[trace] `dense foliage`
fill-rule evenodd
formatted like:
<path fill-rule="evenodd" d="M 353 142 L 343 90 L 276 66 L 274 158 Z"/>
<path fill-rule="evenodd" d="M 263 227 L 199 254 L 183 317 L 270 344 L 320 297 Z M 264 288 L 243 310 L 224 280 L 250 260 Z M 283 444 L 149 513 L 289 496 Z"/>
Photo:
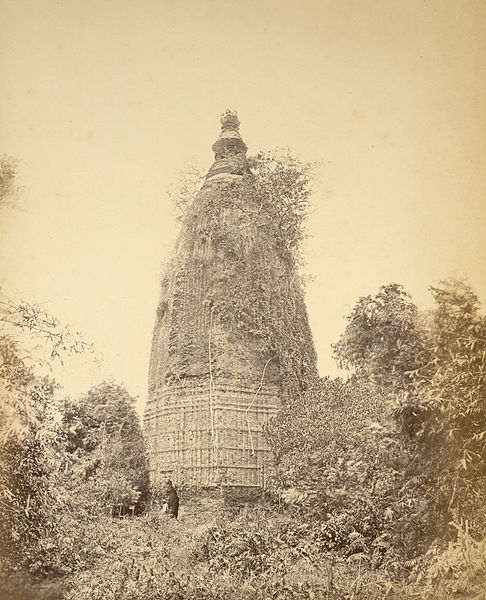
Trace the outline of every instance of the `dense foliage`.
<path fill-rule="evenodd" d="M 0 389 L 1 393 L 0 414 L 0 503 L 2 511 L 0 530 L 0 548 L 5 562 L 29 559 L 32 546 L 44 533 L 55 502 L 54 491 L 49 484 L 50 473 L 56 468 L 58 435 L 56 424 L 57 413 L 54 398 L 55 383 L 48 378 L 36 377 L 33 369 L 22 356 L 17 344 L 11 338 L 3 336 L 0 340 Z"/>
<path fill-rule="evenodd" d="M 205 600 L 256 600 L 272 597 L 288 600 L 326 597 L 332 600 L 340 600 L 348 594 L 356 600 L 388 598 L 404 600 L 407 596 L 394 592 L 386 578 L 371 571 L 364 561 L 348 559 L 327 549 L 326 530 L 309 522 L 303 522 L 287 511 L 280 512 L 275 507 L 254 505 L 236 514 L 220 505 L 198 505 L 198 512 L 187 512 L 184 520 L 177 522 L 156 511 L 132 520 L 115 520 L 104 517 L 81 526 L 79 537 L 72 542 L 71 552 L 82 555 L 78 568 L 64 579 L 58 597 L 68 600 L 180 600 L 184 599 Z"/>
<path fill-rule="evenodd" d="M 4 576 L 23 568 L 35 573 L 68 573 L 80 565 L 81 555 L 75 551 L 75 541 L 80 533 L 81 523 L 89 523 L 105 514 L 111 514 L 115 504 L 136 503 L 148 491 L 148 481 L 145 463 L 145 451 L 138 418 L 133 408 L 133 400 L 122 387 L 112 383 L 105 383 L 91 390 L 77 403 L 69 399 L 60 402 L 55 395 L 56 383 L 47 377 L 40 377 L 35 374 L 35 365 L 21 347 L 9 337 L 0 338 L 0 388 L 2 399 L 0 406 L 0 501 L 3 515 L 0 528 L 1 568 Z"/>
<path fill-rule="evenodd" d="M 358 300 L 348 318 L 348 324 L 340 339 L 334 346 L 334 354 L 340 367 L 354 370 L 359 379 L 371 382 L 378 388 L 397 393 L 409 388 L 410 382 L 410 373 L 428 363 L 430 351 L 427 332 L 424 326 L 424 319 L 408 293 L 399 284 L 389 284 L 382 287 L 376 295 L 363 297 Z"/>
<path fill-rule="evenodd" d="M 403 444 L 413 452 L 411 471 L 421 476 L 428 490 L 429 517 L 436 522 L 437 534 L 446 534 L 451 520 L 468 519 L 473 532 L 484 534 L 485 479 L 486 393 L 485 371 L 486 365 L 486 333 L 484 316 L 480 315 L 478 297 L 464 280 L 452 278 L 430 288 L 436 305 L 428 315 L 421 315 L 407 294 L 394 284 L 383 287 L 376 297 L 361 298 L 349 318 L 348 328 L 334 349 L 341 364 L 355 368 L 358 376 L 375 384 L 396 403 L 395 418 L 403 437 Z"/>
<path fill-rule="evenodd" d="M 468 576 L 471 589 L 485 578 L 484 562 L 478 558 L 484 545 L 486 509 L 486 382 L 486 339 L 485 318 L 480 314 L 477 296 L 465 281 L 452 278 L 430 288 L 436 306 L 428 313 L 421 313 L 401 286 L 394 284 L 383 286 L 376 295 L 359 299 L 349 317 L 347 328 L 334 348 L 340 365 L 354 370 L 354 376 L 346 382 L 325 379 L 286 406 L 268 430 L 279 460 L 276 488 L 283 497 L 298 504 L 305 513 L 337 527 L 336 547 L 365 554 L 372 562 L 394 569 L 413 569 L 420 579 L 442 590 L 445 597 L 455 589 L 465 591 Z"/>
<path fill-rule="evenodd" d="M 428 476 L 434 500 L 430 507 L 438 519 L 439 533 L 455 536 L 455 530 L 450 528 L 449 522 L 468 521 L 471 533 L 483 537 L 486 533 L 486 320 L 479 312 L 479 303 L 476 295 L 464 280 L 450 279 L 430 288 L 436 305 L 430 316 L 429 327 L 429 361 L 413 372 L 411 385 L 396 412 L 397 419 L 408 442 L 416 448 L 415 468 Z"/>
<path fill-rule="evenodd" d="M 139 420 L 134 406 L 135 401 L 122 386 L 110 381 L 101 384 L 91 389 L 75 401 L 69 398 L 65 399 L 62 406 L 62 422 L 65 433 L 66 452 L 70 458 L 83 461 L 86 481 L 103 493 L 101 498 L 110 513 L 112 504 L 130 505 L 140 500 L 145 503 L 148 492 L 148 476 L 145 447 Z"/>
<path fill-rule="evenodd" d="M 423 504 L 417 487 L 404 485 L 403 468 L 411 459 L 411 453 L 400 442 L 399 435 L 390 420 L 392 408 L 386 396 L 354 378 L 346 382 L 325 378 L 313 386 L 295 402 L 287 405 L 269 427 L 268 432 L 278 458 L 277 476 L 273 485 L 288 501 L 296 503 L 313 520 L 322 522 L 329 532 L 329 548 L 340 549 L 349 554 L 365 554 L 376 566 L 386 559 L 387 564 L 394 567 L 425 550 L 431 538 L 423 512 Z"/>

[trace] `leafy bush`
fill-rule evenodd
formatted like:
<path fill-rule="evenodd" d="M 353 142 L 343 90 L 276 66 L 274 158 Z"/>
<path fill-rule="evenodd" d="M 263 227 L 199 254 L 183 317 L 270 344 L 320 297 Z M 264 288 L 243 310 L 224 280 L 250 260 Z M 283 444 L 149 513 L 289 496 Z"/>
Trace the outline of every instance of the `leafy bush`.
<path fill-rule="evenodd" d="M 370 383 L 395 406 L 394 419 L 404 453 L 409 459 L 403 463 L 403 488 L 418 495 L 429 526 L 430 535 L 453 540 L 457 532 L 449 526 L 450 520 L 468 519 L 472 535 L 479 539 L 486 534 L 486 368 L 486 318 L 479 313 L 479 300 L 467 282 L 461 279 L 450 278 L 430 288 L 436 305 L 429 314 L 420 314 L 409 295 L 397 284 L 384 285 L 376 295 L 360 299 L 349 316 L 347 329 L 335 347 L 335 354 L 343 366 L 354 368 L 359 381 Z"/>
<path fill-rule="evenodd" d="M 93 560 L 70 577 L 65 600 L 111 599 L 124 600 L 186 600 L 259 600 L 263 598 L 302 599 L 327 597 L 336 600 L 349 596 L 355 598 L 384 598 L 391 588 L 384 574 L 374 573 L 364 561 L 341 558 L 327 551 L 324 530 L 287 512 L 281 514 L 271 506 L 254 506 L 243 510 L 236 516 L 222 509 L 176 521 L 169 519 L 157 512 L 131 520 L 104 520 L 97 523 L 98 534 L 83 543 Z"/>
<path fill-rule="evenodd" d="M 148 489 L 148 475 L 145 445 L 138 416 L 134 407 L 135 399 L 129 395 L 124 387 L 109 380 L 93 388 L 76 400 L 65 398 L 62 408 L 62 422 L 66 443 L 66 450 L 68 458 L 85 460 L 86 464 L 86 479 L 96 478 L 96 487 L 103 491 L 105 505 L 111 509 L 111 505 L 133 500 L 136 490 L 146 500 Z M 110 488 L 106 483 L 110 480 L 114 483 L 117 477 L 121 478 L 118 490 L 116 484 Z M 130 482 L 130 486 L 124 485 L 124 480 Z"/>
<path fill-rule="evenodd" d="M 431 289 L 436 305 L 429 318 L 430 362 L 410 373 L 411 381 L 407 394 L 401 398 L 395 415 L 405 441 L 414 452 L 413 469 L 428 477 L 430 494 L 433 500 L 430 504 L 430 517 L 436 521 L 437 535 L 453 540 L 457 532 L 448 524 L 453 520 L 469 520 L 471 534 L 480 540 L 486 533 L 486 318 L 479 313 L 479 300 L 466 281 L 451 278 Z"/>
<path fill-rule="evenodd" d="M 272 486 L 272 492 L 294 506 L 309 519 L 320 522 L 326 535 L 328 549 L 339 550 L 348 555 L 363 554 L 375 565 L 380 565 L 383 561 L 398 568 L 400 561 L 425 551 L 432 538 L 425 514 L 424 483 L 420 477 L 415 477 L 411 486 L 406 474 L 411 456 L 390 420 L 393 406 L 386 397 L 371 386 L 352 379 L 347 382 L 325 378 L 297 399 L 288 403 L 268 427 L 268 435 L 278 457 L 277 475 Z"/>
<path fill-rule="evenodd" d="M 0 530 L 0 547 L 5 568 L 14 568 L 17 563 L 23 564 L 31 559 L 35 541 L 41 537 L 49 523 L 52 512 L 56 506 L 56 496 L 49 484 L 51 474 L 58 468 L 59 462 L 57 428 L 58 408 L 54 399 L 55 383 L 48 378 L 37 377 L 16 343 L 6 336 L 0 339 L 0 388 L 3 396 L 0 405 L 0 461 L 2 467 L 0 477 L 0 499 L 2 510 Z"/>
<path fill-rule="evenodd" d="M 437 545 L 433 545 L 422 559 L 420 566 L 416 568 L 418 572 L 417 583 L 424 588 L 424 598 L 438 598 L 445 600 L 461 597 L 475 598 L 477 600 L 484 600 L 486 596 L 486 537 L 479 541 L 473 540 L 468 531 L 468 526 L 467 522 L 460 525 L 452 523 L 457 532 L 457 539 L 453 542 L 449 542 L 447 548 L 442 550 Z"/>

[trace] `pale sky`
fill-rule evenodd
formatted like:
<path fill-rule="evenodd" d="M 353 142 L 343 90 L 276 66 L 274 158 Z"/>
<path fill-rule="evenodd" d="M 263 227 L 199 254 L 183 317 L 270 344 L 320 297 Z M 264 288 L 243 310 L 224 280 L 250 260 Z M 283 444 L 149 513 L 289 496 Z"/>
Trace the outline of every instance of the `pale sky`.
<path fill-rule="evenodd" d="M 486 131 L 486 4 L 481 0 L 395 0 L 241 1 L 62 0 L 0 0 L 0 72 L 4 90 L 0 100 L 0 152 L 20 159 L 21 208 L 2 212 L 0 226 L 1 284 L 9 295 L 39 304 L 65 322 L 73 324 L 99 350 L 98 361 L 89 356 L 70 361 L 55 373 L 67 392 L 76 395 L 110 376 L 125 384 L 130 393 L 145 401 L 148 360 L 162 264 L 175 240 L 176 224 L 166 190 L 181 169 L 193 161 L 207 171 L 213 160 L 211 146 L 219 134 L 219 114 L 228 108 L 237 110 L 249 153 L 287 145 L 304 159 L 320 162 L 309 223 L 311 237 L 306 247 L 307 303 L 322 374 L 337 374 L 330 348 L 345 327 L 344 317 L 358 298 L 393 280 L 403 284 L 422 308 L 431 305 L 427 286 L 453 273 L 466 275 L 482 300 L 486 303 L 486 244 L 484 240 L 486 175 L 484 166 Z"/>

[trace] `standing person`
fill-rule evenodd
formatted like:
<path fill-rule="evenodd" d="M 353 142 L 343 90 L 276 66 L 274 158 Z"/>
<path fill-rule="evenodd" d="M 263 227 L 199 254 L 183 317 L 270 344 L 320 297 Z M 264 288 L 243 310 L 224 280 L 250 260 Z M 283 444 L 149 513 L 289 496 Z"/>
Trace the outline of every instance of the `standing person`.
<path fill-rule="evenodd" d="M 176 519 L 178 518 L 179 502 L 179 498 L 175 488 L 174 487 L 171 480 L 168 479 L 166 489 L 166 498 L 167 512 L 169 516 Z"/>

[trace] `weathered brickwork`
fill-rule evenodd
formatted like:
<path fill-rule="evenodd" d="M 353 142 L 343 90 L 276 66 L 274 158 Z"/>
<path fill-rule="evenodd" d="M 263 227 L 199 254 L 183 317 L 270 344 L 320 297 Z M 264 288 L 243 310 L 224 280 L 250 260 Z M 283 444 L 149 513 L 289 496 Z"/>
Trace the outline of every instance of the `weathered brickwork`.
<path fill-rule="evenodd" d="M 156 482 L 170 478 L 178 485 L 205 487 L 227 486 L 257 488 L 262 486 L 272 469 L 273 459 L 263 432 L 264 424 L 279 409 L 284 393 L 280 379 L 280 370 L 271 348 L 266 348 L 255 334 L 236 328 L 214 309 L 213 301 L 218 274 L 226 269 L 215 252 L 216 242 L 211 236 L 210 219 L 217 219 L 218 227 L 224 235 L 227 253 L 237 263 L 239 253 L 249 251 L 261 235 L 256 222 L 249 222 L 243 210 L 223 206 L 216 215 L 208 211 L 196 211 L 194 220 L 187 220 L 180 233 L 172 259 L 162 281 L 160 298 L 154 331 L 149 371 L 149 395 L 144 420 L 152 480 Z M 239 123 L 233 114 L 227 114 L 222 120 L 222 133 L 213 147 L 216 160 L 195 203 L 201 206 L 209 206 L 214 195 L 221 194 L 221 186 L 227 181 L 238 181 L 241 159 L 247 150 L 237 129 Z M 255 268 L 264 268 L 268 261 L 278 265 L 279 257 L 270 243 L 267 253 L 255 256 Z M 282 277 L 288 275 L 282 262 Z M 229 284 L 224 294 L 233 294 Z M 231 160 L 233 152 L 240 160 Z"/>

